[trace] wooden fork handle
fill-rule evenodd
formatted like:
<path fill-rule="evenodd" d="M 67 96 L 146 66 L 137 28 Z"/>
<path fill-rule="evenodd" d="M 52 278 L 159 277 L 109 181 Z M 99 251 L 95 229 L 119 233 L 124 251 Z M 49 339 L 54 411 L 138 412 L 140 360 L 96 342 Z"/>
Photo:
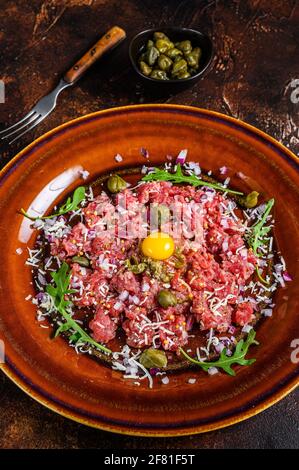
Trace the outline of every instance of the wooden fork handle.
<path fill-rule="evenodd" d="M 98 40 L 96 44 L 79 59 L 69 70 L 64 76 L 64 80 L 68 83 L 72 84 L 78 80 L 89 68 L 93 64 L 108 51 L 113 48 L 125 39 L 126 35 L 125 31 L 118 26 L 114 26 L 102 37 Z"/>

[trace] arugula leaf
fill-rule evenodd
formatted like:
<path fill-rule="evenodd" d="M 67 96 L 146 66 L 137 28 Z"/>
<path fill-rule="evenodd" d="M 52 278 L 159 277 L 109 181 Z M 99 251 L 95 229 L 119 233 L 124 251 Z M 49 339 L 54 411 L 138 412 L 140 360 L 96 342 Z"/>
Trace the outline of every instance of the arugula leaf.
<path fill-rule="evenodd" d="M 256 256 L 260 256 L 257 252 L 258 248 L 264 244 L 265 242 L 263 239 L 264 236 L 268 234 L 271 228 L 267 226 L 264 226 L 267 221 L 267 218 L 275 202 L 273 198 L 266 203 L 265 210 L 261 219 L 251 226 L 251 235 L 248 241 L 250 246 L 251 246 L 253 251 Z"/>
<path fill-rule="evenodd" d="M 75 342 L 82 341 L 94 346 L 106 353 L 110 354 L 111 350 L 98 343 L 84 331 L 68 312 L 67 308 L 71 303 L 70 301 L 65 299 L 65 296 L 75 292 L 75 290 L 69 289 L 70 277 L 69 268 L 68 264 L 64 262 L 61 266 L 58 271 L 51 273 L 54 281 L 55 285 L 49 284 L 46 287 L 46 291 L 53 299 L 56 310 L 59 312 L 65 321 L 56 331 L 55 336 L 56 337 L 61 333 L 71 329 L 76 332 L 70 336 L 70 340 Z"/>
<path fill-rule="evenodd" d="M 275 201 L 272 197 L 266 204 L 264 212 L 262 218 L 250 227 L 251 231 L 251 234 L 247 241 L 249 245 L 252 249 L 255 256 L 260 257 L 260 255 L 257 250 L 262 246 L 266 244 L 264 237 L 271 231 L 271 227 L 264 225 L 267 223 L 267 219 L 273 206 L 274 206 Z M 256 273 L 260 281 L 266 284 L 270 284 L 267 280 L 263 278 L 257 266 L 256 269 Z"/>
<path fill-rule="evenodd" d="M 48 216 L 43 216 L 33 217 L 28 214 L 23 208 L 19 212 L 31 220 L 36 220 L 38 219 L 43 220 L 52 218 L 61 215 L 65 214 L 71 211 L 75 211 L 79 209 L 79 204 L 84 200 L 85 196 L 85 186 L 81 186 L 77 188 L 76 189 L 73 194 L 72 197 L 68 197 L 68 198 L 65 204 L 64 204 L 59 208 L 58 212 Z"/>
<path fill-rule="evenodd" d="M 183 174 L 182 169 L 180 164 L 177 164 L 176 172 L 171 173 L 164 169 L 161 169 L 156 167 L 152 173 L 145 175 L 142 179 L 142 181 L 150 182 L 151 181 L 171 181 L 175 183 L 186 183 L 195 186 L 205 186 L 209 187 L 225 192 L 238 195 L 243 195 L 243 193 L 226 188 L 219 184 L 214 183 L 210 183 L 199 178 L 195 174 L 187 175 Z"/>
<path fill-rule="evenodd" d="M 257 345 L 259 344 L 255 339 L 256 332 L 252 329 L 251 329 L 245 341 L 242 338 L 237 344 L 234 353 L 230 356 L 226 356 L 226 348 L 223 349 L 220 356 L 218 360 L 213 362 L 207 362 L 199 361 L 191 357 L 180 347 L 180 352 L 191 362 L 201 367 L 204 371 L 208 371 L 209 367 L 215 367 L 223 369 L 228 375 L 235 376 L 235 371 L 230 367 L 234 364 L 238 364 L 244 366 L 250 365 L 255 362 L 255 359 L 246 359 L 245 357 L 251 344 L 255 344 Z"/>

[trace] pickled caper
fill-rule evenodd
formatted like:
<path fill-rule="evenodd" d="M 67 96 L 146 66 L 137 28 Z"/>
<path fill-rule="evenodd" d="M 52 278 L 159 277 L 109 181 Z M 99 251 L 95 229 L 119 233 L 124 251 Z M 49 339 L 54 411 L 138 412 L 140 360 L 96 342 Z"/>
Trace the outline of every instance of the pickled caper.
<path fill-rule="evenodd" d="M 168 71 L 169 71 L 173 63 L 171 59 L 165 55 L 163 54 L 161 54 L 158 59 L 158 65 L 160 69 L 167 72 Z"/>
<path fill-rule="evenodd" d="M 109 177 L 107 183 L 108 190 L 112 193 L 117 193 L 126 188 L 126 183 L 120 176 L 116 175 L 113 175 Z"/>
<path fill-rule="evenodd" d="M 153 46 L 147 50 L 145 56 L 145 60 L 149 66 L 153 66 L 158 58 L 160 54 L 157 48 Z"/>
<path fill-rule="evenodd" d="M 198 60 L 200 60 L 202 53 L 202 52 L 201 48 L 197 47 L 193 49 L 192 52 Z"/>
<path fill-rule="evenodd" d="M 149 49 L 153 47 L 154 45 L 154 41 L 152 40 L 148 40 L 147 44 L 146 48 L 147 46 L 147 49 Z"/>
<path fill-rule="evenodd" d="M 180 50 L 185 54 L 187 54 L 191 52 L 192 48 L 191 42 L 189 40 L 185 40 L 176 44 L 176 47 Z"/>
<path fill-rule="evenodd" d="M 160 39 L 156 41 L 155 46 L 158 50 L 160 53 L 164 53 L 168 50 L 174 47 L 173 43 L 171 41 L 163 39 Z"/>
<path fill-rule="evenodd" d="M 179 73 L 178 72 L 177 78 L 180 79 L 185 79 L 190 77 L 192 75 L 186 70 L 183 71 Z"/>
<path fill-rule="evenodd" d="M 144 272 L 146 268 L 146 264 L 144 263 L 140 263 L 136 265 L 132 265 L 130 268 L 131 271 L 135 274 L 140 274 Z"/>
<path fill-rule="evenodd" d="M 158 368 L 163 368 L 167 366 L 167 357 L 165 351 L 150 348 L 143 351 L 139 359 L 140 364 L 144 366 L 144 367 L 148 369 L 157 367 Z"/>
<path fill-rule="evenodd" d="M 259 192 L 253 191 L 252 192 L 245 196 L 243 196 L 239 197 L 238 201 L 240 205 L 246 208 L 251 208 L 255 207 L 258 203 Z"/>
<path fill-rule="evenodd" d="M 88 267 L 90 266 L 90 262 L 89 261 L 86 257 L 82 256 L 76 256 L 72 257 L 72 259 L 73 262 L 78 264 L 83 267 Z"/>
<path fill-rule="evenodd" d="M 172 76 L 176 76 L 183 72 L 187 71 L 187 64 L 186 60 L 182 59 L 178 60 L 179 61 L 174 62 L 171 73 L 172 73 Z"/>
<path fill-rule="evenodd" d="M 191 53 L 185 54 L 185 58 L 189 67 L 196 69 L 197 69 L 198 65 L 198 59 L 194 53 L 190 52 Z"/>
<path fill-rule="evenodd" d="M 174 293 L 169 290 L 165 289 L 160 291 L 157 296 L 158 303 L 159 303 L 161 307 L 166 308 L 170 307 L 171 306 L 175 306 L 177 303 L 177 299 Z"/>
<path fill-rule="evenodd" d="M 160 39 L 164 39 L 169 41 L 169 38 L 162 32 L 155 32 L 153 35 L 154 41 L 156 41 Z"/>
<path fill-rule="evenodd" d="M 149 76 L 152 71 L 152 69 L 146 62 L 142 61 L 140 61 L 140 69 L 142 73 L 146 76 Z"/>
<path fill-rule="evenodd" d="M 182 57 L 183 53 L 182 51 L 174 47 L 175 48 L 168 49 L 165 53 L 169 58 L 173 60 L 177 57 Z"/>
<path fill-rule="evenodd" d="M 125 267 L 129 270 L 135 274 L 139 274 L 143 273 L 146 269 L 147 267 L 145 263 L 141 262 L 139 262 L 138 258 L 135 256 L 131 256 L 129 260 L 128 258 L 125 262 Z"/>
<path fill-rule="evenodd" d="M 186 259 L 184 255 L 182 254 L 181 250 L 176 249 L 176 250 L 173 256 L 174 256 L 174 258 L 175 268 L 180 269 L 184 267 L 186 263 Z"/>
<path fill-rule="evenodd" d="M 166 72 L 162 70 L 158 70 L 156 69 L 152 71 L 150 75 L 151 78 L 162 80 L 168 80 L 168 78 Z"/>

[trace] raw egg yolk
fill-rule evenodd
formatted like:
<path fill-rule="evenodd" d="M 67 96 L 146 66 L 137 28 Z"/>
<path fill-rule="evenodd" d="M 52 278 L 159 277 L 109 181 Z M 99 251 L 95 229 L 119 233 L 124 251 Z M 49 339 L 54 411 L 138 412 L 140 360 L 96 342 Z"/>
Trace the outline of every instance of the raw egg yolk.
<path fill-rule="evenodd" d="M 158 260 L 163 260 L 169 258 L 173 254 L 175 247 L 173 238 L 167 234 L 162 232 L 155 232 L 152 233 L 142 241 L 141 248 L 142 253 L 146 256 Z"/>

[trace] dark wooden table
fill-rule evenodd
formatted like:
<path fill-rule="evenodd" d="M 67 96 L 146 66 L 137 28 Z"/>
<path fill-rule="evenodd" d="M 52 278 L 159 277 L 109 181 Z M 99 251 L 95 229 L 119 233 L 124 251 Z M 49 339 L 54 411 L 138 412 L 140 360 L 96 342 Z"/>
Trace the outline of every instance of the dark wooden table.
<path fill-rule="evenodd" d="M 128 33 L 128 41 L 110 56 L 97 63 L 73 89 L 67 89 L 59 99 L 58 107 L 42 124 L 13 147 L 0 149 L 0 158 L 2 166 L 21 149 L 43 133 L 64 122 L 87 113 L 115 106 L 148 102 L 164 102 L 185 104 L 217 110 L 253 124 L 279 140 L 297 154 L 299 150 L 299 105 L 291 101 L 293 80 L 299 79 L 299 6 L 296 0 L 163 0 L 30 0 L 0 0 L 0 77 L 6 84 L 6 102 L 0 105 L 0 125 L 12 123 L 30 109 L 38 99 L 53 88 L 62 73 L 113 23 L 122 26 Z M 299 391 L 294 392 L 282 401 L 256 417 L 232 427 L 198 436 L 169 439 L 150 439 L 119 436 L 91 429 L 67 420 L 49 411 L 29 398 L 1 374 L 0 379 L 0 447 L 5 448 L 138 448 L 298 448 L 299 436 Z M 127 54 L 129 39 L 140 30 L 169 24 L 182 25 L 199 29 L 211 35 L 215 46 L 215 56 L 210 73 L 194 87 L 174 96 L 152 96 L 134 79 Z"/>

